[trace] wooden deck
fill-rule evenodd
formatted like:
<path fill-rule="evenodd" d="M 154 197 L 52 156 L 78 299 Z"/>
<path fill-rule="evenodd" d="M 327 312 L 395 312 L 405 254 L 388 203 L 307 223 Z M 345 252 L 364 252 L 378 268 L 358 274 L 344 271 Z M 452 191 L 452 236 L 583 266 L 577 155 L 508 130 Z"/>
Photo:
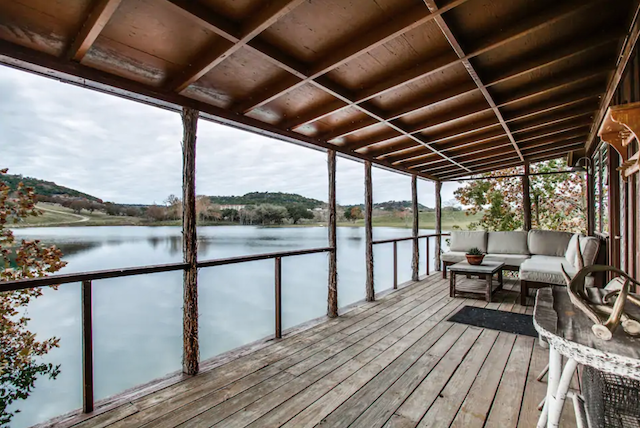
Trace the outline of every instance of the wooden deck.
<path fill-rule="evenodd" d="M 299 427 L 325 426 L 330 427 L 535 427 L 539 412 L 535 409 L 546 391 L 546 383 L 537 382 L 536 378 L 547 362 L 547 352 L 538 346 L 533 338 L 451 323 L 445 320 L 465 304 L 530 314 L 533 308 L 519 306 L 516 280 L 506 280 L 506 290 L 498 293 L 493 304 L 480 300 L 448 297 L 448 284 L 438 273 L 371 303 L 361 303 L 340 317 L 288 335 L 281 339 L 236 352 L 205 369 L 203 373 L 134 399 L 99 415 L 70 426 L 83 427 Z M 575 427 L 572 409 L 565 408 L 562 427 Z"/>

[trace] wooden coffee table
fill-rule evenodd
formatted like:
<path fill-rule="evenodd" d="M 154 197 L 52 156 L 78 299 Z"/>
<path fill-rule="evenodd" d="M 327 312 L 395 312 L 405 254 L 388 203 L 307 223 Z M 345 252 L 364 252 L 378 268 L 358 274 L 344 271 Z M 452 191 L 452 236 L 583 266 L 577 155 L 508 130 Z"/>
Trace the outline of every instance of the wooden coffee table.
<path fill-rule="evenodd" d="M 458 294 L 472 294 L 485 296 L 487 302 L 491 302 L 493 293 L 503 288 L 503 279 L 502 270 L 505 264 L 501 262 L 483 261 L 482 265 L 471 265 L 465 261 L 454 264 L 449 267 L 450 275 L 450 296 L 454 297 Z M 456 275 L 466 275 L 467 277 L 475 274 L 486 281 L 471 282 L 470 281 L 457 287 L 456 280 Z M 493 282 L 493 277 L 497 272 L 498 280 L 497 284 Z"/>

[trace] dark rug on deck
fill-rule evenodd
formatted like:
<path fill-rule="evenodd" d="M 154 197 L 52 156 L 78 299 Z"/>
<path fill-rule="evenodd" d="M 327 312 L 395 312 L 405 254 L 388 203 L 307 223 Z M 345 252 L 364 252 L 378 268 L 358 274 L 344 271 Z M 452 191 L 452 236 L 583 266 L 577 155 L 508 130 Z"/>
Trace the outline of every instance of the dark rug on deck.
<path fill-rule="evenodd" d="M 534 337 L 539 337 L 534 327 L 531 315 L 501 311 L 470 306 L 465 306 L 447 320 L 449 321 L 478 327 L 485 328 Z"/>

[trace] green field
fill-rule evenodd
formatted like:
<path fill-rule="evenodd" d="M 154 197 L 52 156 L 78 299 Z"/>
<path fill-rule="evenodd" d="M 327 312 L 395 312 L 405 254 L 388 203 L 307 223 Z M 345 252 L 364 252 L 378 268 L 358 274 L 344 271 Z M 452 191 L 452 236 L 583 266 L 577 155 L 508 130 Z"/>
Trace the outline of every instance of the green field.
<path fill-rule="evenodd" d="M 450 230 L 453 226 L 457 226 L 467 230 L 469 223 L 480 220 L 481 214 L 467 216 L 464 211 L 442 211 L 442 230 Z M 386 216 L 374 216 L 373 221 L 373 226 L 388 227 L 412 228 L 412 219 L 410 215 L 404 219 L 391 215 Z M 435 212 L 421 212 L 419 218 L 419 227 L 423 229 L 435 229 Z M 339 226 L 364 226 L 364 220 L 359 220 L 354 223 L 350 222 L 341 222 Z"/>

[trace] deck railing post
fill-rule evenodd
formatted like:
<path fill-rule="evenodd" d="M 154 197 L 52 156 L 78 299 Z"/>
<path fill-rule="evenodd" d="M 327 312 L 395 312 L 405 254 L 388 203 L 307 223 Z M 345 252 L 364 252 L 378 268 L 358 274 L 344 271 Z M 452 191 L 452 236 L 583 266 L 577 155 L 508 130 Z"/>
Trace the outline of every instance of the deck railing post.
<path fill-rule="evenodd" d="M 94 405 L 93 367 L 92 325 L 92 281 L 83 281 L 81 287 L 82 319 L 82 354 L 83 376 L 83 409 L 84 413 L 89 413 L 93 411 Z"/>
<path fill-rule="evenodd" d="M 365 161 L 365 199 L 364 203 L 365 207 L 365 214 L 364 212 L 366 245 L 365 253 L 366 269 L 366 301 L 375 301 L 374 276 L 373 242 L 372 223 L 372 210 L 373 200 L 372 177 L 372 163 L 369 161 Z"/>
<path fill-rule="evenodd" d="M 413 222 L 412 227 L 413 244 L 412 265 L 412 281 L 419 281 L 419 244 L 418 240 L 419 224 L 418 193 L 417 195 L 417 175 L 412 175 L 411 187 L 412 199 Z"/>
<path fill-rule="evenodd" d="M 328 231 L 329 246 L 334 248 L 329 254 L 329 258 L 327 315 L 331 318 L 338 317 L 338 293 L 337 288 L 338 284 L 337 271 L 337 225 L 336 202 L 336 154 L 335 150 L 328 150 L 328 182 L 329 186 L 328 193 L 328 208 L 329 212 Z"/>
<path fill-rule="evenodd" d="M 393 288 L 396 289 L 398 288 L 398 276 L 397 255 L 397 241 L 393 241 L 393 273 L 394 277 Z"/>
<path fill-rule="evenodd" d="M 436 241 L 434 251 L 435 249 L 435 269 L 439 272 L 441 269 L 441 261 L 440 257 L 441 251 L 442 218 L 441 209 L 441 195 L 442 181 L 435 181 L 435 225 Z"/>
<path fill-rule="evenodd" d="M 273 260 L 275 260 L 275 338 L 279 340 L 282 336 L 282 271 L 281 269 L 282 265 L 281 261 L 282 261 L 281 257 L 277 257 Z"/>
<path fill-rule="evenodd" d="M 183 261 L 189 266 L 184 270 L 183 283 L 183 372 L 189 375 L 196 375 L 199 370 L 198 312 L 197 267 L 197 246 L 195 173 L 196 161 L 196 146 L 197 124 L 199 111 L 189 108 L 183 108 L 182 112 L 183 130 L 183 140 L 182 144 L 183 158 L 183 196 L 182 200 L 183 212 L 182 218 L 183 248 Z"/>
<path fill-rule="evenodd" d="M 426 241 L 426 247 L 425 251 L 426 257 L 426 275 L 429 276 L 430 274 L 430 265 L 429 267 L 430 261 L 430 247 L 429 249 L 430 241 L 430 236 L 427 236 Z"/>

